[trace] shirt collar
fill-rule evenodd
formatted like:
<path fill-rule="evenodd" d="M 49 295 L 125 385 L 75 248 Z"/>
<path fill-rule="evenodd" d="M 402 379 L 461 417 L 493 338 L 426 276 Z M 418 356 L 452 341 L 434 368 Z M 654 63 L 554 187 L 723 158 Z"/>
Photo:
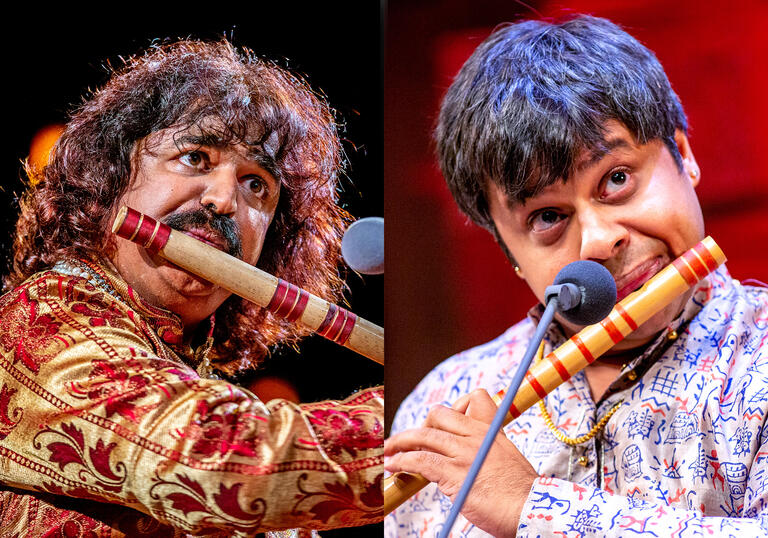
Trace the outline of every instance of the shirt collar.
<path fill-rule="evenodd" d="M 203 344 L 197 350 L 183 341 L 183 325 L 179 316 L 169 310 L 153 306 L 144 299 L 130 286 L 125 282 L 111 262 L 102 258 L 98 263 L 83 259 L 59 261 L 52 269 L 60 273 L 86 278 L 95 286 L 127 304 L 130 308 L 139 313 L 142 318 L 165 344 L 170 348 L 187 364 L 195 366 L 204 361 L 211 347 L 215 320 L 214 316 L 209 317 L 207 336 Z"/>

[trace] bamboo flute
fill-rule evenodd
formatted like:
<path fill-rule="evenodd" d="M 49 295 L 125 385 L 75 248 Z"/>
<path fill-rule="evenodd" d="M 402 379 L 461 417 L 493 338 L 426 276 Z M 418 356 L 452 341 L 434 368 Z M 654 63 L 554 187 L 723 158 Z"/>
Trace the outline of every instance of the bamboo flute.
<path fill-rule="evenodd" d="M 380 364 L 384 365 L 384 333 L 383 328 L 355 315 L 347 310 L 324 300 L 296 286 L 263 271 L 214 247 L 185 234 L 133 209 L 123 206 L 116 216 L 112 230 L 116 235 L 134 242 L 180 267 L 189 271 L 292 322 L 301 323 L 320 335 L 361 354 Z"/>

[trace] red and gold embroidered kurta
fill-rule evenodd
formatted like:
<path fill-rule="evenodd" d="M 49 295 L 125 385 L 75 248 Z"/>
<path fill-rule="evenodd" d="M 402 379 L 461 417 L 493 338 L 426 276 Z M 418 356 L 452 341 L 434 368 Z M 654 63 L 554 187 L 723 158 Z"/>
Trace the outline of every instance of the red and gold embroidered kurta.
<path fill-rule="evenodd" d="M 79 277 L 54 271 L 38 274 L 0 299 L 0 524 L 3 536 L 37 536 L 59 529 L 64 536 L 178 535 L 183 532 L 244 537 L 260 531 L 298 527 L 318 529 L 368 524 L 381 519 L 383 391 L 379 388 L 362 391 L 346 400 L 297 405 L 278 399 L 265 404 L 250 392 L 226 381 L 202 379 L 191 366 L 194 354 L 181 343 L 182 328 L 176 316 L 146 304 L 116 275 L 98 272 Z"/>

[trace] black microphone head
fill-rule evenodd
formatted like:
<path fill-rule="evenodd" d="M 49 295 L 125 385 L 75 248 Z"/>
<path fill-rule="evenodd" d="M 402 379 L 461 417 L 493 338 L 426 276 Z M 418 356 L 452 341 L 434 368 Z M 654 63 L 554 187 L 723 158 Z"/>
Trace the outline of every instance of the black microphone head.
<path fill-rule="evenodd" d="M 580 325 L 590 325 L 598 322 L 607 317 L 615 305 L 617 296 L 615 281 L 609 271 L 597 262 L 583 260 L 570 263 L 559 272 L 554 281 L 554 285 L 569 283 L 576 285 L 581 291 L 581 301 L 577 306 L 567 311 L 560 312 L 564 319 L 572 323 Z"/>
<path fill-rule="evenodd" d="M 355 222 L 347 229 L 343 236 L 341 248 L 344 260 L 353 270 L 365 274 L 384 274 L 384 219 L 380 217 L 366 217 Z"/>

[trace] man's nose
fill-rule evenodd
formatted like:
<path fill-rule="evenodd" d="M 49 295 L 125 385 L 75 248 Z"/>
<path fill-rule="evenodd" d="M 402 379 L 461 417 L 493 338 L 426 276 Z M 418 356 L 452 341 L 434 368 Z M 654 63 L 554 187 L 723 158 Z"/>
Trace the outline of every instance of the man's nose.
<path fill-rule="evenodd" d="M 618 221 L 612 213 L 595 209 L 589 209 L 581 212 L 578 218 L 581 231 L 581 244 L 580 259 L 602 262 L 615 256 L 629 243 L 629 229 Z"/>
<path fill-rule="evenodd" d="M 234 170 L 227 167 L 222 167 L 216 169 L 208 174 L 205 179 L 206 185 L 200 200 L 201 205 L 206 206 L 213 205 L 217 214 L 226 215 L 232 215 L 237 211 L 238 177 Z"/>

